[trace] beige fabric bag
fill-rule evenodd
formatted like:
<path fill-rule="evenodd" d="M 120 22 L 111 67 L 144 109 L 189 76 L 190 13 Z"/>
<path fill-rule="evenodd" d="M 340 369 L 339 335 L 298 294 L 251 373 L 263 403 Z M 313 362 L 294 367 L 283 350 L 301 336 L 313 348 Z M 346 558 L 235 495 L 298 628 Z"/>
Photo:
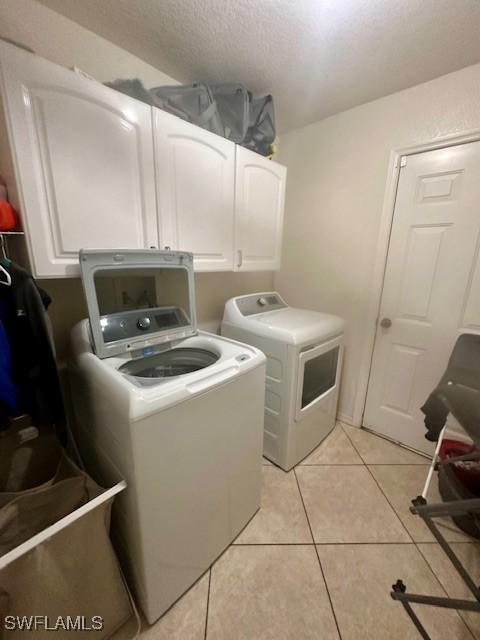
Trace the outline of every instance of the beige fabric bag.
<path fill-rule="evenodd" d="M 8 616 L 45 616 L 49 626 L 55 626 L 60 615 L 65 622 L 68 616 L 87 627 L 91 627 L 95 616 L 101 616 L 104 628 L 97 631 L 84 631 L 82 635 L 86 634 L 95 639 L 124 639 L 137 637 L 140 625 L 137 614 L 123 580 L 121 572 L 107 532 L 112 500 L 103 503 L 16 560 L 0 571 L 0 612 L 3 592 L 4 610 L 7 623 L 11 620 Z M 54 631 L 45 630 L 41 627 L 36 630 L 8 630 L 3 623 L 3 640 L 37 640 L 47 638 L 62 640 L 78 637 L 79 631 L 62 629 Z"/>
<path fill-rule="evenodd" d="M 58 465 L 56 473 L 52 479 L 35 488 L 19 492 L 0 492 L 0 556 L 12 549 L 70 513 L 95 496 L 100 492 L 100 488 L 93 484 L 90 478 L 62 453 Z"/>
<path fill-rule="evenodd" d="M 28 459 L 20 457 L 25 477 L 15 468 L 14 474 L 4 474 L 4 487 L 13 485 L 30 487 L 20 491 L 0 491 L 0 566 L 8 561 L 0 570 L 0 640 L 19 640 L 68 639 L 87 634 L 94 639 L 129 640 L 138 636 L 140 625 L 138 615 L 125 583 L 109 537 L 110 512 L 113 498 L 100 499 L 106 492 L 71 461 L 62 450 L 58 448 L 55 468 L 55 452 L 49 453 L 45 443 L 39 440 L 26 446 L 31 453 Z M 10 561 L 15 548 L 46 530 L 53 525 L 52 533 L 31 549 Z M 32 616 L 39 616 L 55 630 L 47 630 L 37 620 L 37 628 L 19 630 L 16 617 L 29 624 Z M 101 618 L 102 628 L 98 630 L 87 630 L 94 625 L 94 615 Z M 9 459 L 5 448 L 0 453 L 0 462 Z M 70 624 L 85 629 L 81 631 L 62 628 Z M 56 469 L 49 479 L 44 467 Z M 18 451 L 11 442 L 10 453 Z M 64 521 L 54 525 L 68 515 L 68 524 Z M 39 486 L 31 485 L 40 480 Z"/>

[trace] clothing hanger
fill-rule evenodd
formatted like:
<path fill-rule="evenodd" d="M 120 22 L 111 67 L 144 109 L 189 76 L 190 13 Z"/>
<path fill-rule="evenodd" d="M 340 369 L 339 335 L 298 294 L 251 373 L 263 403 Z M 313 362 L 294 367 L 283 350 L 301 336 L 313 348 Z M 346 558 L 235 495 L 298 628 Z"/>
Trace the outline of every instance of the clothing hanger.
<path fill-rule="evenodd" d="M 7 280 L 0 279 L 0 284 L 7 286 L 11 286 L 12 281 L 10 273 L 6 270 L 3 264 L 9 264 L 10 262 L 7 254 L 5 240 L 3 234 L 0 234 L 0 242 L 1 246 L 2 258 L 0 261 L 0 273 L 3 273 L 6 279 Z"/>
<path fill-rule="evenodd" d="M 0 284 L 7 286 L 11 286 L 12 282 L 11 276 L 9 272 L 0 264 L 0 273 L 4 273 L 6 280 L 7 281 L 0 279 Z"/>
<path fill-rule="evenodd" d="M 8 256 L 7 249 L 6 241 L 4 236 L 1 232 L 0 234 L 0 238 L 1 250 L 2 256 L 0 260 L 0 263 L 7 264 L 9 264 L 11 261 Z"/>

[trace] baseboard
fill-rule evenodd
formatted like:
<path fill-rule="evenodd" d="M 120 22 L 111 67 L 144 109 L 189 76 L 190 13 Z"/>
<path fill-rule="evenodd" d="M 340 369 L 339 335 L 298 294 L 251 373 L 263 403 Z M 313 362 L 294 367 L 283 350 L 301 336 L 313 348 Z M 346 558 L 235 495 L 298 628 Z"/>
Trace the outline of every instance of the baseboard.
<path fill-rule="evenodd" d="M 353 417 L 349 415 L 347 415 L 342 412 L 338 412 L 337 415 L 337 420 L 348 425 L 360 427 L 362 425 L 355 425 L 354 422 Z"/>

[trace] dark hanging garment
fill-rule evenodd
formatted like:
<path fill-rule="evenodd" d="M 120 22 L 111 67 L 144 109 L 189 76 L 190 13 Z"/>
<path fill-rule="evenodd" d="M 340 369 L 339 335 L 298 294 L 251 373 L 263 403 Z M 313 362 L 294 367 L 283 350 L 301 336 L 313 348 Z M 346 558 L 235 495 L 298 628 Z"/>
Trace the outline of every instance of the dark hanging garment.
<path fill-rule="evenodd" d="M 10 342 L 13 380 L 18 390 L 17 413 L 29 413 L 37 425 L 49 425 L 54 427 L 60 440 L 65 444 L 66 438 L 64 408 L 56 364 L 47 321 L 46 311 L 51 301 L 47 293 L 38 287 L 30 273 L 11 261 L 5 268 L 9 271 L 12 281 L 10 286 L 1 286 L 0 291 L 0 319 Z"/>
<path fill-rule="evenodd" d="M 457 389 L 449 388 L 457 385 L 468 388 L 472 393 L 468 397 L 475 398 L 479 395 L 472 392 L 480 391 L 480 335 L 474 334 L 462 334 L 457 340 L 449 360 L 447 368 L 438 385 L 432 392 L 421 409 L 425 416 L 425 424 L 427 431 L 425 435 L 426 439 L 432 441 L 437 441 L 441 431 L 445 424 L 451 409 L 449 400 L 453 397 L 459 398 L 464 396 Z M 477 409 L 473 410 L 469 406 L 469 410 L 472 416 L 477 415 L 480 420 L 480 414 Z M 478 429 L 480 437 L 480 423 Z M 477 403 L 473 402 L 472 407 Z"/>
<path fill-rule="evenodd" d="M 18 389 L 14 381 L 11 349 L 9 339 L 2 322 L 0 321 L 0 428 L 4 425 L 8 425 L 8 416 L 15 415 L 18 410 Z M 0 318 L 2 317 L 2 313 L 0 309 Z"/>

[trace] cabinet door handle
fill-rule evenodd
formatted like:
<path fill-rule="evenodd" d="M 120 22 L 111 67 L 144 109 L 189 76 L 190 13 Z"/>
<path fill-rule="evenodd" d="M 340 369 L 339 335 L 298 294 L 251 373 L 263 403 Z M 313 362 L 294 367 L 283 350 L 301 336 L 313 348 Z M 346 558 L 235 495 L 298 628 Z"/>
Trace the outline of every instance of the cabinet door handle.
<path fill-rule="evenodd" d="M 243 255 L 242 250 L 239 250 L 237 251 L 238 257 L 237 267 L 239 268 L 242 266 L 243 260 Z"/>

